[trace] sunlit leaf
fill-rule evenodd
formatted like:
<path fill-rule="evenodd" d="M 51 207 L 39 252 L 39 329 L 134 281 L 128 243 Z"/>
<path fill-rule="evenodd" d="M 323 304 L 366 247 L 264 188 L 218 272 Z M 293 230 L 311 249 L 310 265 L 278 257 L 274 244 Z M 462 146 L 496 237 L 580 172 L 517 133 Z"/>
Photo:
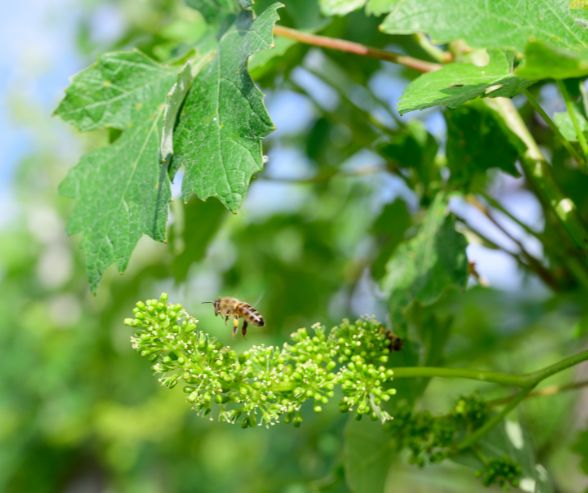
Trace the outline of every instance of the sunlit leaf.
<path fill-rule="evenodd" d="M 391 0 L 392 7 L 382 26 L 383 31 L 393 34 L 408 34 L 416 32 L 426 32 L 437 42 L 441 43 L 463 38 L 471 46 L 480 48 L 511 49 L 523 52 L 528 41 L 540 37 L 544 42 L 556 47 L 572 49 L 584 49 L 588 47 L 588 30 L 577 23 L 571 14 L 569 0 L 525 0 L 514 2 L 510 0 L 471 0 L 465 3 L 461 0 Z"/>
<path fill-rule="evenodd" d="M 105 270 L 114 262 L 121 271 L 125 269 L 132 251 L 143 233 L 159 241 L 164 241 L 170 188 L 166 167 L 162 165 L 160 150 L 166 98 L 167 93 L 176 79 L 176 72 L 158 64 L 138 52 L 105 55 L 104 59 L 80 74 L 72 83 L 56 113 L 86 130 L 106 125 L 124 129 L 121 136 L 112 144 L 84 155 L 78 165 L 70 171 L 60 188 L 61 193 L 76 201 L 68 227 L 70 234 L 81 233 L 90 285 L 94 291 Z M 79 105 L 80 111 L 74 111 L 74 105 Z"/>
<path fill-rule="evenodd" d="M 443 66 L 440 70 L 424 74 L 410 83 L 403 94 L 398 104 L 398 109 L 400 113 L 423 109 L 438 105 L 455 107 L 469 100 L 480 97 L 513 96 L 522 90 L 529 82 L 513 76 L 510 59 L 502 52 L 491 52 L 489 62 L 485 65 L 476 65 L 468 63 L 453 63 Z"/>
<path fill-rule="evenodd" d="M 216 197 L 230 210 L 235 211 L 239 208 L 253 174 L 263 167 L 261 139 L 272 131 L 273 125 L 263 103 L 263 96 L 247 73 L 247 61 L 252 54 L 267 48 L 272 44 L 272 27 L 278 18 L 277 11 L 279 4 L 273 4 L 255 19 L 251 11 L 242 11 L 218 41 L 216 57 L 196 78 L 186 99 L 175 134 L 175 167 L 183 166 L 185 170 L 182 186 L 183 195 L 186 200 L 195 195 L 203 200 L 209 197 Z"/>
<path fill-rule="evenodd" d="M 520 77 L 532 80 L 535 79 L 561 79 L 581 77 L 588 75 L 588 50 L 584 48 L 580 50 L 574 50 L 558 47 L 554 47 L 542 41 L 534 40 L 529 43 L 526 47 L 522 64 L 516 69 L 515 74 Z"/>
<path fill-rule="evenodd" d="M 75 126 L 82 131 L 87 131 L 105 127 L 124 129 L 132 125 L 144 113 L 159 103 L 173 82 L 177 70 L 159 64 L 139 51 L 115 52 L 102 55 L 97 62 L 75 76 L 66 91 L 65 96 L 55 111 L 56 115 Z"/>

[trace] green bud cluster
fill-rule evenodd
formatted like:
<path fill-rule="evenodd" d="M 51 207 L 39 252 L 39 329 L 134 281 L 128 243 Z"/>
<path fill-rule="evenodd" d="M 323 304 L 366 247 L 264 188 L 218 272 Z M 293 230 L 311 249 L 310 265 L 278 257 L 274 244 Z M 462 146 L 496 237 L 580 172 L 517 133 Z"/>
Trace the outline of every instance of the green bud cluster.
<path fill-rule="evenodd" d="M 519 464 L 516 463 L 508 457 L 504 457 L 500 458 L 494 458 L 487 461 L 484 465 L 483 469 L 477 472 L 477 476 L 479 476 L 485 486 L 497 485 L 503 488 L 509 486 L 518 487 L 522 476 L 522 470 Z"/>
<path fill-rule="evenodd" d="M 487 405 L 476 395 L 460 397 L 447 415 L 433 416 L 429 411 L 415 412 L 408 410 L 403 410 L 398 413 L 391 425 L 393 433 L 397 438 L 399 447 L 408 449 L 410 462 L 421 467 L 443 461 L 453 452 L 453 448 L 459 440 L 463 438 L 466 433 L 470 433 L 484 424 L 488 416 Z"/>
<path fill-rule="evenodd" d="M 386 332 L 376 320 L 365 318 L 352 322 L 345 320 L 329 332 L 318 323 L 309 330 L 302 328 L 293 333 L 289 342 L 280 347 L 257 345 L 240 355 L 214 338 L 197 329 L 197 321 L 186 312 L 181 305 L 168 303 L 168 296 L 163 293 L 160 299 L 137 303 L 133 311 L 134 318 L 125 320 L 125 324 L 136 329 L 131 339 L 132 347 L 149 360 L 162 385 L 171 388 L 180 384 L 195 412 L 224 422 L 238 423 L 245 427 L 260 425 L 273 425 L 282 419 L 297 426 L 302 422 L 301 408 L 305 402 L 312 402 L 314 412 L 320 412 L 328 401 L 334 397 L 336 388 L 340 386 L 342 396 L 340 407 L 343 412 L 355 412 L 358 416 L 367 415 L 383 421 L 392 419 L 381 407 L 396 392 L 390 385 L 394 373 L 387 365 L 390 356 L 389 341 Z"/>
<path fill-rule="evenodd" d="M 449 413 L 439 416 L 434 416 L 427 411 L 415 412 L 409 409 L 400 410 L 395 416 L 394 420 L 388 426 L 395 438 L 399 449 L 406 449 L 409 453 L 409 461 L 421 467 L 443 461 L 456 452 L 456 446 L 465 436 L 483 425 L 489 417 L 490 413 L 486 403 L 475 394 L 458 398 Z M 496 485 L 501 487 L 510 486 L 518 486 L 522 473 L 521 467 L 509 457 L 494 457 L 487 459 L 483 459 L 483 468 L 476 473 L 485 486 Z"/>

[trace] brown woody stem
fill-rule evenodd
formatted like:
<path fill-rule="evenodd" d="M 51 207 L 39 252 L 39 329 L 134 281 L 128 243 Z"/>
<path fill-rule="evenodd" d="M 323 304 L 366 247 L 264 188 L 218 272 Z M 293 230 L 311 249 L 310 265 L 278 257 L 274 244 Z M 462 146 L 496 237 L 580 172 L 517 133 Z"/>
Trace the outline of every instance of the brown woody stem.
<path fill-rule="evenodd" d="M 399 64 L 423 73 L 437 70 L 441 68 L 440 64 L 430 62 L 412 57 L 391 52 L 363 45 L 358 43 L 345 40 L 318 35 L 316 35 L 277 25 L 272 29 L 275 36 L 285 37 L 303 43 L 311 45 L 359 55 L 391 62 Z"/>

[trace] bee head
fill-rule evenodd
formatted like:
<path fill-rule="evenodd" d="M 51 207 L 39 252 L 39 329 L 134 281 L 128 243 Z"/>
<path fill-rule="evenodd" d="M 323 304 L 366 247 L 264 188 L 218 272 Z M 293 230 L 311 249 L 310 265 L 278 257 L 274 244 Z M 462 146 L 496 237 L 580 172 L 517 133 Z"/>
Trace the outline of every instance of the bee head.
<path fill-rule="evenodd" d="M 220 299 L 216 299 L 215 301 L 206 301 L 201 303 L 204 304 L 213 304 L 213 308 L 215 313 L 215 316 L 218 316 L 220 307 Z"/>

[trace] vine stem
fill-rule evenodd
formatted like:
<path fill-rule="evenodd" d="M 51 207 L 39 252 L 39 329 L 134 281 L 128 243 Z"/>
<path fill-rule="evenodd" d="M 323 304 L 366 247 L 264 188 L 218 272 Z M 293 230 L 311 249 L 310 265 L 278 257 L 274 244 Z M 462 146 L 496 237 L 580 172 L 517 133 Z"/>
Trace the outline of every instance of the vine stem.
<path fill-rule="evenodd" d="M 532 255 L 526 248 L 522 242 L 497 220 L 488 207 L 479 201 L 475 196 L 472 195 L 465 198 L 469 203 L 478 210 L 504 235 L 517 246 L 523 258 L 527 260 L 528 264 L 539 276 L 546 284 L 553 288 L 557 288 L 557 281 L 549 270 L 542 264 L 541 260 Z"/>
<path fill-rule="evenodd" d="M 499 211 L 523 229 L 527 233 L 532 236 L 542 241 L 541 234 L 533 229 L 516 216 L 503 205 L 503 204 L 488 193 L 482 191 L 481 195 L 491 206 Z"/>
<path fill-rule="evenodd" d="M 260 178 L 261 180 L 288 184 L 316 184 L 326 182 L 338 176 L 349 177 L 360 177 L 372 175 L 389 171 L 389 169 L 382 165 L 375 165 L 367 166 L 367 165 L 356 169 L 347 171 L 336 169 L 326 171 L 310 177 L 284 177 L 262 176 Z"/>
<path fill-rule="evenodd" d="M 576 390 L 583 388 L 588 387 L 588 380 L 583 380 L 581 381 L 560 385 L 556 385 L 548 386 L 538 390 L 530 392 L 527 396 L 527 398 L 544 397 L 556 395 L 565 392 Z M 510 395 L 505 397 L 491 400 L 485 402 L 490 406 L 496 406 L 509 403 L 515 396 Z"/>
<path fill-rule="evenodd" d="M 584 159 L 581 160 L 584 170 L 587 171 L 588 148 L 588 144 L 583 133 L 574 108 L 568 91 L 561 79 L 556 81 L 559 90 L 565 102 L 566 108 L 576 132 L 577 138 L 584 155 Z"/>
<path fill-rule="evenodd" d="M 583 262 L 588 256 L 588 230 L 579 217 L 576 207 L 573 201 L 562 193 L 552 175 L 551 170 L 540 149 L 511 100 L 506 98 L 496 98 L 485 103 L 498 112 L 512 132 L 522 141 L 526 149 L 521 154 L 521 165 L 530 184 L 535 190 L 542 203 L 553 212 L 563 230 L 575 244 L 581 256 Z M 584 285 L 586 279 L 579 279 Z"/>
<path fill-rule="evenodd" d="M 534 372 L 519 375 L 509 373 L 481 370 L 458 368 L 436 367 L 400 367 L 394 368 L 394 378 L 414 378 L 427 377 L 462 378 L 524 388 L 533 387 L 549 377 L 571 367 L 588 360 L 588 350 L 587 350 L 565 358 L 556 363 Z"/>
<path fill-rule="evenodd" d="M 345 40 L 308 33 L 282 26 L 276 25 L 273 30 L 274 35 L 281 37 L 285 37 L 302 43 L 368 57 L 399 64 L 423 73 L 437 70 L 441 68 L 440 64 L 430 62 L 412 57 L 391 52 L 368 46 L 358 43 Z"/>
<path fill-rule="evenodd" d="M 536 384 L 532 384 L 525 387 L 517 393 L 515 397 L 498 413 L 492 416 L 486 423 L 464 439 L 457 447 L 458 452 L 469 448 L 473 445 L 488 432 L 491 430 L 530 393 Z"/>
<path fill-rule="evenodd" d="M 405 378 L 418 378 L 422 377 L 427 378 L 435 377 L 468 379 L 509 386 L 522 387 L 527 384 L 527 376 L 500 372 L 481 370 L 458 368 L 436 367 L 424 367 L 401 367 L 393 368 L 394 373 L 393 375 L 394 379 Z M 586 357 L 588 360 L 588 353 Z"/>
<path fill-rule="evenodd" d="M 508 401 L 501 411 L 494 415 L 481 427 L 465 438 L 457 447 L 457 451 L 462 451 L 470 447 L 491 430 L 523 400 L 528 397 L 536 386 L 545 379 L 553 375 L 576 365 L 584 361 L 588 360 L 588 351 L 584 351 L 566 358 L 565 358 L 554 364 L 534 372 L 521 375 L 515 375 L 493 372 L 479 371 L 471 373 L 459 372 L 455 372 L 455 377 L 468 378 L 496 383 L 509 384 L 522 388 L 512 399 Z M 441 368 L 441 370 L 453 370 L 449 369 Z"/>
<path fill-rule="evenodd" d="M 456 215 L 457 221 L 466 228 L 481 241 L 494 249 L 502 251 L 512 257 L 520 266 L 533 272 L 539 276 L 546 285 L 554 289 L 557 289 L 557 283 L 551 274 L 545 275 L 542 269 L 538 270 L 536 265 L 529 263 L 518 253 L 511 250 L 501 245 L 490 239 L 487 235 L 483 234 L 480 230 L 473 226 L 461 217 Z"/>
<path fill-rule="evenodd" d="M 542 107 L 534 96 L 526 88 L 524 93 L 528 101 L 533 108 L 550 128 L 560 141 L 569 153 L 572 156 L 576 159 L 578 163 L 584 163 L 584 159 L 566 138 L 564 137 L 559 128 L 552 119 Z"/>

